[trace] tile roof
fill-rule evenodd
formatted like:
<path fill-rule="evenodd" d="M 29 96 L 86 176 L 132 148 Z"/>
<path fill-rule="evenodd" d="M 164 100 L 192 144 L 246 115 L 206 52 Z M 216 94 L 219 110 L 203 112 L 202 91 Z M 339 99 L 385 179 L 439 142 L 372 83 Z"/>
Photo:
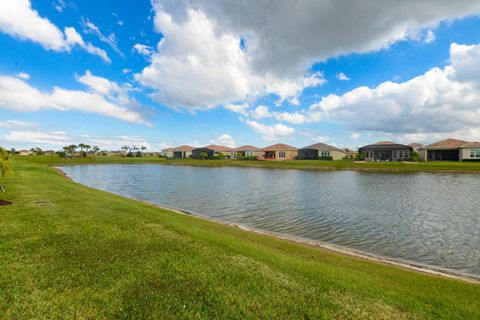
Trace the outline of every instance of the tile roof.
<path fill-rule="evenodd" d="M 299 150 L 297 148 L 290 145 L 284 144 L 278 143 L 280 144 L 275 144 L 261 149 L 261 151 L 295 151 Z"/>
<path fill-rule="evenodd" d="M 423 144 L 417 143 L 410 143 L 412 144 L 407 145 L 412 147 L 415 148 L 419 148 L 423 147 Z"/>
<path fill-rule="evenodd" d="M 316 144 L 310 145 L 300 149 L 309 149 L 322 150 L 333 151 L 337 151 L 344 152 L 344 151 L 333 146 L 322 143 L 318 143 Z"/>
<path fill-rule="evenodd" d="M 411 148 L 413 147 L 409 146 L 392 142 L 390 141 L 379 141 L 379 142 L 372 144 L 364 146 L 358 149 L 371 148 L 378 148 L 382 149 L 393 148 Z"/>
<path fill-rule="evenodd" d="M 194 148 L 190 146 L 186 145 L 181 145 L 183 146 L 179 146 L 174 148 L 173 147 L 171 151 L 192 151 Z"/>
<path fill-rule="evenodd" d="M 466 141 L 455 139 L 446 139 L 424 146 L 424 149 L 457 149 L 464 145 L 468 143 L 468 141 Z"/>
<path fill-rule="evenodd" d="M 225 146 L 223 146 L 211 144 L 211 145 L 206 146 L 201 148 L 198 148 L 196 149 L 200 149 L 204 148 L 212 150 L 216 152 L 220 152 L 224 151 L 229 152 L 233 151 L 233 149 Z"/>
<path fill-rule="evenodd" d="M 461 148 L 480 148 L 480 142 L 471 142 L 467 143 L 461 146 Z"/>

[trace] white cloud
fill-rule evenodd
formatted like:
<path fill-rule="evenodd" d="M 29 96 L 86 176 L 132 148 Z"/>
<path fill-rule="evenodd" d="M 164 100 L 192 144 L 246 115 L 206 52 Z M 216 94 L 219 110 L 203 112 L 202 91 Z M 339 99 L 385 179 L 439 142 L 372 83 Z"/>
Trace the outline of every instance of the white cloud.
<path fill-rule="evenodd" d="M 159 102 L 176 109 L 184 108 L 189 109 L 208 109 L 224 104 L 246 100 L 267 94 L 274 94 L 279 97 L 278 104 L 286 101 L 298 105 L 298 96 L 305 88 L 319 85 L 325 82 L 322 75 L 318 73 L 304 75 L 305 72 L 293 75 L 285 75 L 281 77 L 266 72 L 257 72 L 250 63 L 251 55 L 240 47 L 240 38 L 237 34 L 220 30 L 203 12 L 192 9 L 187 9 L 185 21 L 176 22 L 168 12 L 162 10 L 162 6 L 155 1 L 154 5 L 155 13 L 155 29 L 165 35 L 151 56 L 151 63 L 141 73 L 136 75 L 136 79 L 141 83 L 156 90 L 152 97 Z M 136 51 L 143 52 L 143 47 L 138 47 Z M 145 54 L 150 54 L 152 50 L 148 50 Z"/>
<path fill-rule="evenodd" d="M 280 121 L 285 121 L 294 124 L 301 124 L 305 122 L 306 118 L 304 114 L 297 112 L 289 113 L 291 112 L 286 112 L 278 113 L 280 112 L 276 112 L 274 113 L 275 119 L 276 119 Z"/>
<path fill-rule="evenodd" d="M 363 53 L 382 49 L 397 41 L 407 39 L 422 40 L 417 36 L 426 29 L 433 30 L 440 21 L 449 20 L 480 12 L 479 1 L 462 0 L 453 2 L 448 0 L 425 0 L 420 4 L 414 0 L 399 1 L 387 0 L 379 2 L 309 1 L 297 1 L 293 7 L 290 2 L 277 2 L 262 6 L 257 1 L 211 0 L 198 1 L 186 0 L 181 2 L 169 0 L 159 1 L 153 0 L 155 30 L 164 36 L 152 57 L 151 63 L 136 77 L 143 85 L 155 88 L 154 99 L 173 108 L 212 108 L 218 105 L 235 102 L 241 103 L 266 94 L 278 94 L 278 103 L 286 101 L 294 105 L 299 103 L 299 94 L 305 87 L 322 84 L 322 78 L 314 79 L 308 76 L 304 79 L 304 75 L 314 62 L 323 61 L 331 57 L 354 52 Z"/>
<path fill-rule="evenodd" d="M 16 130 L 23 129 L 28 129 L 36 127 L 38 125 L 35 123 L 27 122 L 15 120 L 2 120 L 0 123 L 0 128 L 5 129 L 18 129 Z"/>
<path fill-rule="evenodd" d="M 246 103 L 240 104 L 231 104 L 229 103 L 224 105 L 224 108 L 233 112 L 240 114 L 244 116 L 248 116 L 250 114 L 249 111 L 250 106 Z"/>
<path fill-rule="evenodd" d="M 341 81 L 349 81 L 350 79 L 349 77 L 342 72 L 341 73 L 337 73 L 336 76 L 337 79 Z"/>
<path fill-rule="evenodd" d="M 432 30 L 428 30 L 424 38 L 424 42 L 427 43 L 433 43 L 431 42 L 435 41 L 435 34 Z"/>
<path fill-rule="evenodd" d="M 267 106 L 263 105 L 259 105 L 261 106 L 257 106 L 251 113 L 251 116 L 256 119 L 260 119 L 272 117 L 273 115 L 269 110 Z"/>
<path fill-rule="evenodd" d="M 65 0 L 57 0 L 52 3 L 55 9 L 60 13 L 61 13 L 67 8 L 75 8 L 76 6 L 74 2 Z"/>
<path fill-rule="evenodd" d="M 0 31 L 22 40 L 28 40 L 39 44 L 43 47 L 48 50 L 69 52 L 74 45 L 78 45 L 89 53 L 100 56 L 106 63 L 110 61 L 105 51 L 92 45 L 91 43 L 85 43 L 75 29 L 71 27 L 65 28 L 64 33 L 56 26 L 50 22 L 47 18 L 42 18 L 36 10 L 32 9 L 30 0 L 12 0 L 10 1 L 2 1 L 0 13 Z"/>
<path fill-rule="evenodd" d="M 24 72 L 21 72 L 17 74 L 16 77 L 24 80 L 28 80 L 30 77 L 30 75 L 29 74 Z"/>
<path fill-rule="evenodd" d="M 147 57 L 151 56 L 153 53 L 154 52 L 152 47 L 150 46 L 137 43 L 133 46 L 133 50 L 137 52 L 139 54 L 143 55 Z"/>
<path fill-rule="evenodd" d="M 247 125 L 257 132 L 261 134 L 263 139 L 269 141 L 278 140 L 276 139 L 286 138 L 291 136 L 295 134 L 295 129 L 279 123 L 271 126 L 247 119 L 245 121 Z"/>
<path fill-rule="evenodd" d="M 88 19 L 81 18 L 81 22 L 82 26 L 85 34 L 91 34 L 96 36 L 100 39 L 99 40 L 107 44 L 122 57 L 124 57 L 124 55 L 122 51 L 118 48 L 118 41 L 116 36 L 114 32 L 108 35 L 107 36 L 102 33 L 98 26 L 97 26 Z"/>
<path fill-rule="evenodd" d="M 54 132 L 38 130 L 15 130 L 6 134 L 0 138 L 3 141 L 11 143 L 19 144 L 23 147 L 34 146 L 40 146 L 46 148 L 61 149 L 63 146 L 71 144 L 77 144 L 82 142 L 92 146 L 96 145 L 102 150 L 120 150 L 122 146 L 126 145 L 130 147 L 137 146 L 137 147 L 144 146 L 151 151 L 157 151 L 163 149 L 163 143 L 154 144 L 141 137 L 126 135 L 122 135 L 110 138 L 92 137 L 88 135 L 72 136 L 63 131 L 52 131 Z"/>
<path fill-rule="evenodd" d="M 453 134 L 480 127 L 480 109 L 478 103 L 480 96 L 480 45 L 460 45 L 453 43 L 450 48 L 450 64 L 443 69 L 433 68 L 424 74 L 403 83 L 385 82 L 372 89 L 365 87 L 359 87 L 340 96 L 333 94 L 325 97 L 318 103 L 311 106 L 308 115 L 308 121 L 313 122 L 323 120 L 341 122 L 356 131 L 372 131 L 398 134 L 439 133 Z"/>
<path fill-rule="evenodd" d="M 85 75 L 78 78 L 81 82 L 86 84 L 91 91 L 71 90 L 56 87 L 50 92 L 43 92 L 20 79 L 7 76 L 0 76 L 0 108 L 23 112 L 31 112 L 46 109 L 50 109 L 63 111 L 72 110 L 83 112 L 94 113 L 116 118 L 124 121 L 148 125 L 150 123 L 138 112 L 136 101 L 128 97 L 125 89 L 120 87 L 115 83 L 103 78 L 93 76 L 87 71 Z"/>
<path fill-rule="evenodd" d="M 232 148 L 233 148 L 236 146 L 235 141 L 229 134 L 223 134 L 218 137 L 209 141 L 211 142 L 209 143 L 213 144 L 225 146 Z"/>
<path fill-rule="evenodd" d="M 127 74 L 131 73 L 132 71 L 132 70 L 128 68 L 124 68 L 123 70 L 122 68 L 122 73 L 126 75 Z"/>

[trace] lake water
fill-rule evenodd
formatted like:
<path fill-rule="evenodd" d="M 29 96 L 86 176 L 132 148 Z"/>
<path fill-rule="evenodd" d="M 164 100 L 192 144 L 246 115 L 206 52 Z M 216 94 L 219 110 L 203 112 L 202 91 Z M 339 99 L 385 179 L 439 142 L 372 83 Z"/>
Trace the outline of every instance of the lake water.
<path fill-rule="evenodd" d="M 86 165 L 60 168 L 71 178 L 86 185 L 137 199 L 192 211 L 214 218 L 277 233 L 301 237 L 342 246 L 396 260 L 411 262 L 471 275 L 480 276 L 480 175 L 474 174 L 432 173 L 396 174 L 370 173 L 351 171 L 331 171 L 325 172 L 222 167 L 217 168 L 153 165 Z"/>

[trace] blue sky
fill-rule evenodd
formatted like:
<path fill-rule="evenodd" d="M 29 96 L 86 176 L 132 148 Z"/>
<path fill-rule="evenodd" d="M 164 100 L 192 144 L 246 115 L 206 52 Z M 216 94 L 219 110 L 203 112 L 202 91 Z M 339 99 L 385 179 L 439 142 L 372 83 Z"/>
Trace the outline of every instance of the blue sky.
<path fill-rule="evenodd" d="M 259 6 L 257 2 L 215 1 L 60 1 L 16 0 L 1 4 L 0 21 L 0 146 L 19 149 L 37 146 L 47 149 L 59 149 L 66 144 L 84 142 L 106 149 L 117 149 L 122 145 L 146 145 L 151 151 L 182 144 L 199 145 L 214 143 L 235 146 L 250 144 L 261 146 L 282 142 L 301 147 L 321 141 L 341 147 L 355 148 L 367 143 L 388 139 L 405 143 L 428 142 L 447 137 L 480 140 L 480 76 L 474 71 L 480 71 L 480 5 L 473 2 L 424 1 L 421 11 L 415 1 L 387 1 L 380 5 L 367 1 L 344 8 L 336 3 L 326 6 L 326 2 L 278 2 L 272 7 Z"/>

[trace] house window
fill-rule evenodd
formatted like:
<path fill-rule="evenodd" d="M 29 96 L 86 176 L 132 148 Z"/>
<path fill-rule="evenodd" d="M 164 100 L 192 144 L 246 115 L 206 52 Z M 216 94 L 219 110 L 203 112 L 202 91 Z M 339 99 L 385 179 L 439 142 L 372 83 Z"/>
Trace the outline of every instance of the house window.
<path fill-rule="evenodd" d="M 322 151 L 321 153 L 321 157 L 330 157 L 330 152 L 328 151 Z"/>
<path fill-rule="evenodd" d="M 401 150 L 399 152 L 398 150 L 399 156 L 397 157 L 402 158 L 404 157 L 404 152 L 405 151 Z"/>
<path fill-rule="evenodd" d="M 285 158 L 286 154 L 285 152 L 279 152 L 279 158 Z"/>
<path fill-rule="evenodd" d="M 476 158 L 480 159 L 480 149 L 471 149 L 470 152 L 470 158 Z"/>

